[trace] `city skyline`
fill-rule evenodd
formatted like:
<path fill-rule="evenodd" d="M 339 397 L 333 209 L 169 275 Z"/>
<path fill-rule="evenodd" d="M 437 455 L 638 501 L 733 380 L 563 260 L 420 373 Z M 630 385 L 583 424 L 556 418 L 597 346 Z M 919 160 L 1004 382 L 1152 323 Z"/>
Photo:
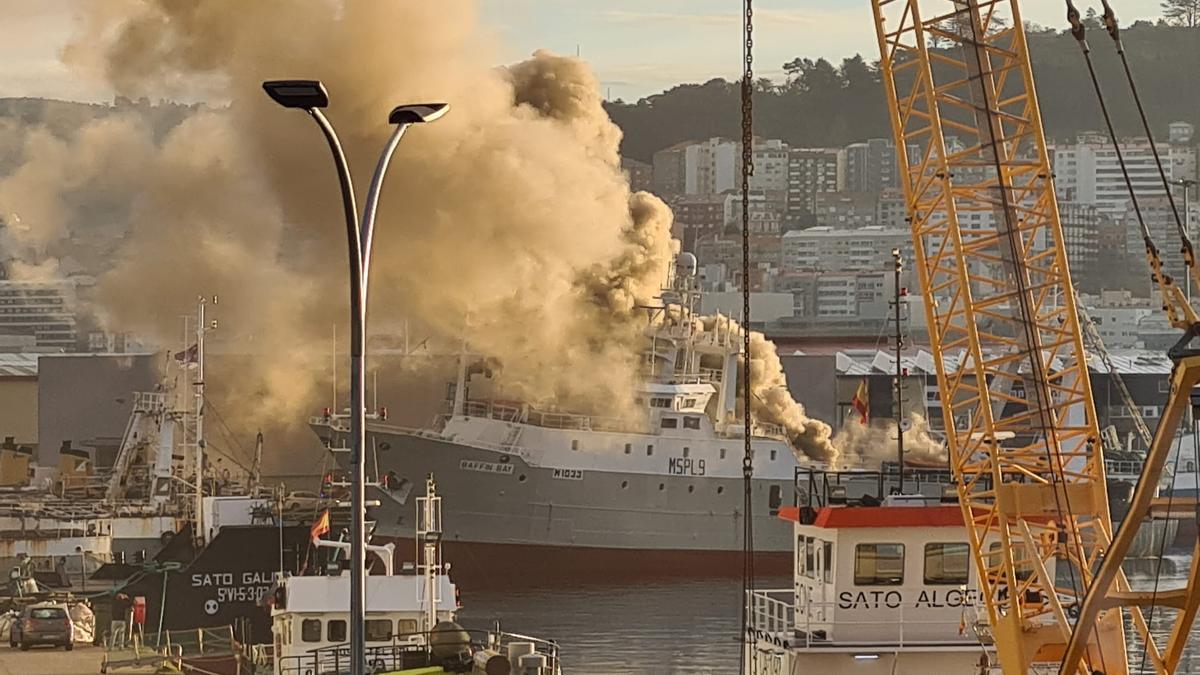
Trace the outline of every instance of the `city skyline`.
<path fill-rule="evenodd" d="M 600 6 L 580 0 L 480 0 L 482 33 L 494 39 L 498 62 L 516 62 L 538 49 L 579 55 L 593 66 L 605 97 L 631 101 L 683 83 L 738 77 L 740 66 L 740 5 L 714 0 L 662 0 L 651 10 L 631 0 L 614 0 Z M 74 18 L 84 0 L 44 0 L 36 4 L 1 0 L 10 38 L 0 46 L 0 97 L 40 97 L 87 101 L 111 101 L 114 92 L 102 85 L 79 76 L 57 58 L 71 37 Z M 857 52 L 873 62 L 876 50 L 869 3 L 864 0 L 848 3 L 843 0 L 811 0 L 800 5 L 779 0 L 760 0 L 756 5 L 756 74 L 781 80 L 784 62 L 797 57 L 824 58 L 836 62 Z M 1156 20 L 1160 14 L 1158 0 L 1132 0 L 1117 7 L 1123 26 L 1139 20 Z M 1028 7 L 1024 19 L 1060 30 L 1065 24 L 1062 6 L 1041 4 Z"/>

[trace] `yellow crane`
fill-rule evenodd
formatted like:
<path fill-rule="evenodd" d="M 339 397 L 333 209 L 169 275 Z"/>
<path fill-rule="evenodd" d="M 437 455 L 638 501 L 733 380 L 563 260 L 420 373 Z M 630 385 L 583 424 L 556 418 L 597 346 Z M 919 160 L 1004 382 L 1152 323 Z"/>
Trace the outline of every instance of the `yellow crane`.
<path fill-rule="evenodd" d="M 1085 608 L 1083 600 L 1104 560 L 1114 594 L 1129 593 L 1119 566 L 1106 564 L 1112 535 L 1098 425 L 1050 166 L 1019 7 L 1016 0 L 871 0 L 888 102 L 942 402 L 950 460 L 971 545 L 989 633 L 1003 674 L 1059 670 L 1073 637 L 1073 617 L 1088 611 L 1089 622 L 1072 645 L 1079 657 L 1063 671 L 1114 675 L 1128 672 L 1122 610 L 1104 601 Z M 1148 639 L 1147 625 L 1135 601 L 1130 608 L 1134 627 Z"/>

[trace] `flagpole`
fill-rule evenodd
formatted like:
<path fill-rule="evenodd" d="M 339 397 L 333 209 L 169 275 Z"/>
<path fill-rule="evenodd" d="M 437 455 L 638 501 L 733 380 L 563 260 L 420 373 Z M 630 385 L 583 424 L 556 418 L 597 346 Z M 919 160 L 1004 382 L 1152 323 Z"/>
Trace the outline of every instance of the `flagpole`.
<path fill-rule="evenodd" d="M 899 248 L 893 248 L 892 253 L 894 261 L 894 291 L 895 343 L 895 377 L 896 415 L 898 475 L 898 494 L 904 494 L 904 472 L 905 468 L 904 449 L 904 444 L 903 377 L 902 357 L 903 341 L 901 319 L 901 304 L 902 290 L 900 285 L 903 266 Z"/>
<path fill-rule="evenodd" d="M 195 403 L 196 407 L 195 422 L 195 443 L 196 497 L 194 521 L 196 525 L 195 539 L 200 547 L 205 543 L 203 509 L 203 481 L 204 451 L 203 428 L 204 362 L 205 303 L 202 297 L 198 303 L 196 333 L 196 359 L 197 367 L 195 387 Z M 190 354 L 185 357 L 190 363 Z"/>

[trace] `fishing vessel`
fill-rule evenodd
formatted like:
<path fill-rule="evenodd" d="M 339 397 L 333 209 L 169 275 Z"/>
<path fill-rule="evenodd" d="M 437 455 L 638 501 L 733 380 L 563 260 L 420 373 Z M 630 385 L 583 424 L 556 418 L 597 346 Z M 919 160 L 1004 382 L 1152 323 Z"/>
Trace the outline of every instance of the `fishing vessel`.
<path fill-rule="evenodd" d="M 472 378 L 484 376 L 486 367 L 468 357 L 460 358 L 456 381 L 449 386 L 445 409 L 428 428 L 409 428 L 388 422 L 385 414 L 374 414 L 367 422 L 368 465 L 376 468 L 380 484 L 370 495 L 382 503 L 374 512 L 378 535 L 404 541 L 410 530 L 408 497 L 419 477 L 435 472 L 450 503 L 445 522 L 446 550 L 456 561 L 456 581 L 478 585 L 509 578 L 526 578 L 532 568 L 543 581 L 556 575 L 721 574 L 740 567 L 743 493 L 742 463 L 745 428 L 735 411 L 741 334 L 735 329 L 702 330 L 694 319 L 700 293 L 696 257 L 684 252 L 678 258 L 660 306 L 650 309 L 643 359 L 643 378 L 633 396 L 639 410 L 633 419 L 609 419 L 515 402 L 471 397 Z M 766 573 L 786 573 L 790 562 L 791 532 L 773 516 L 791 487 L 798 455 L 780 427 L 757 422 L 750 431 L 755 454 L 753 488 L 757 564 Z M 309 424 L 344 465 L 350 420 L 328 409 Z"/>
<path fill-rule="evenodd" d="M 985 621 L 976 612 L 978 592 L 967 535 L 952 487 L 946 489 L 945 496 L 931 497 L 921 494 L 890 495 L 865 489 L 872 483 L 867 474 L 801 470 L 797 474 L 798 505 L 780 508 L 778 519 L 790 529 L 795 541 L 791 589 L 755 589 L 747 595 L 747 636 L 743 675 L 787 675 L 804 672 L 957 675 L 988 672 L 995 655 Z"/>

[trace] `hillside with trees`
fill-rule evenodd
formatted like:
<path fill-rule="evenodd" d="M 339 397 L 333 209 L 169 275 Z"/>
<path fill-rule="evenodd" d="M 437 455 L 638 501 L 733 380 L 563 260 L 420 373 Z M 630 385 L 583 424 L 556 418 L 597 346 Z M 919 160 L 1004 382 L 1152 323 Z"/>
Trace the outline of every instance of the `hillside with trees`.
<path fill-rule="evenodd" d="M 797 58 L 785 64 L 786 82 L 759 80 L 755 85 L 755 129 L 758 136 L 782 139 L 791 145 L 805 147 L 836 147 L 873 137 L 891 137 L 877 62 L 856 54 L 835 65 L 824 59 Z M 716 79 L 700 84 L 683 84 L 632 103 L 618 101 L 607 104 L 608 112 L 625 133 L 622 151 L 626 156 L 649 162 L 654 152 L 678 142 L 719 136 L 736 137 L 740 132 L 739 83 Z M 1127 55 L 1157 135 L 1165 136 L 1168 122 L 1182 120 L 1200 126 L 1200 30 L 1185 12 L 1174 24 L 1139 22 L 1122 30 Z M 1067 141 L 1080 131 L 1101 129 L 1102 121 L 1079 46 L 1069 32 L 1033 26 L 1026 27 L 1047 137 Z M 1100 79 L 1110 103 L 1119 134 L 1140 136 L 1140 124 L 1113 44 L 1094 15 L 1089 11 L 1089 40 Z M 1171 0 L 1188 5 L 1198 0 Z"/>

